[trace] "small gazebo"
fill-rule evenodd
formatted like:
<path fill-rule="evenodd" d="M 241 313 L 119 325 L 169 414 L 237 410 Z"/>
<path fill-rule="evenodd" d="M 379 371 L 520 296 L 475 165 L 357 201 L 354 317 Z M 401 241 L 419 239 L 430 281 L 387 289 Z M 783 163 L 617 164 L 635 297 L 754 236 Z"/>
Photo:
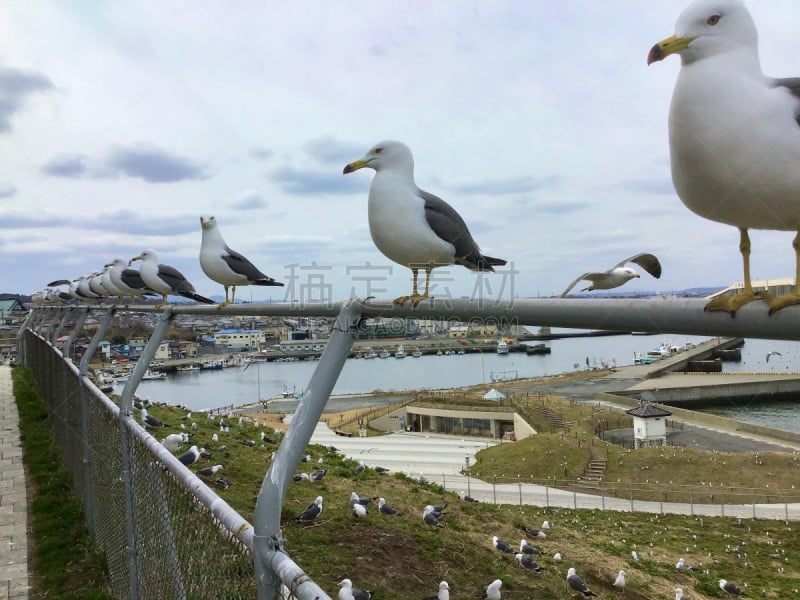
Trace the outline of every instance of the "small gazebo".
<path fill-rule="evenodd" d="M 626 411 L 626 414 L 633 416 L 634 447 L 637 448 L 666 445 L 666 417 L 671 416 L 672 413 L 656 406 L 652 404 L 643 402 L 637 407 Z"/>
<path fill-rule="evenodd" d="M 483 397 L 483 399 L 486 400 L 499 401 L 504 399 L 507 397 L 503 393 L 499 391 L 495 388 L 491 388 Z"/>

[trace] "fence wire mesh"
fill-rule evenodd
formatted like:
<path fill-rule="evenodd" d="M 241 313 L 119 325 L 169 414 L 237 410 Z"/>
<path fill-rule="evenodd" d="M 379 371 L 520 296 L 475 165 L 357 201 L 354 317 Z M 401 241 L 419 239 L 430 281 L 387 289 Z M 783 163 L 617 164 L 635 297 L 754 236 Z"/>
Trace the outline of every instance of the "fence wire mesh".
<path fill-rule="evenodd" d="M 83 502 L 89 529 L 98 544 L 106 553 L 111 589 L 117 597 L 159 598 L 237 599 L 256 597 L 256 579 L 250 551 L 234 532 L 229 530 L 168 466 L 159 461 L 144 439 L 150 435 L 131 419 L 126 419 L 121 427 L 118 407 L 109 400 L 69 362 L 42 337 L 26 330 L 25 349 L 26 365 L 32 368 L 51 419 L 56 440 L 63 451 L 65 464 L 73 476 L 75 493 Z M 130 484 L 131 511 L 126 510 L 126 476 Z M 128 437 L 128 457 L 123 456 L 123 435 Z"/>

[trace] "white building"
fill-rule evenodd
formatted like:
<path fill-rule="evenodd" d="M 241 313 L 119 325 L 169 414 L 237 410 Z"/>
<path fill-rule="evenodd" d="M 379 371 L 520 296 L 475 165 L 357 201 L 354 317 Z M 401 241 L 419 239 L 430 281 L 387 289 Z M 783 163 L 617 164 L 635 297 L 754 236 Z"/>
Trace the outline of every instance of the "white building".
<path fill-rule="evenodd" d="M 215 332 L 215 348 L 230 350 L 258 350 L 266 341 L 265 333 L 261 330 L 226 329 Z"/>
<path fill-rule="evenodd" d="M 650 403 L 644 403 L 637 407 L 626 411 L 633 419 L 634 444 L 636 448 L 666 445 L 666 417 L 671 416 L 673 414 Z"/>

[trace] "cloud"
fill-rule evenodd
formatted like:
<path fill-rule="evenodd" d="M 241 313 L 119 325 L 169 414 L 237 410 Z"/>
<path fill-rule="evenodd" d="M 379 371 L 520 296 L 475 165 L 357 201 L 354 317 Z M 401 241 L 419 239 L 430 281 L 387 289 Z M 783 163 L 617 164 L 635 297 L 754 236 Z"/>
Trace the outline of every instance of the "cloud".
<path fill-rule="evenodd" d="M 0 199 L 4 198 L 8 198 L 14 196 L 18 191 L 16 187 L 10 183 L 6 183 L 0 182 Z"/>
<path fill-rule="evenodd" d="M 203 166 L 193 161 L 155 148 L 139 145 L 134 147 L 114 149 L 105 164 L 111 169 L 120 172 L 128 177 L 139 178 L 149 183 L 167 183 L 186 180 L 200 180 L 208 178 L 208 174 Z"/>
<path fill-rule="evenodd" d="M 231 203 L 231 207 L 240 210 L 253 210 L 267 207 L 267 203 L 262 196 L 258 192 L 251 190 L 244 190 L 241 194 L 240 199 Z"/>
<path fill-rule="evenodd" d="M 8 133 L 12 130 L 11 120 L 12 116 L 23 108 L 29 96 L 37 92 L 45 92 L 56 88 L 50 79 L 40 73 L 7 67 L 0 66 L 0 133 Z"/>
<path fill-rule="evenodd" d="M 343 167 L 346 163 L 350 162 L 363 155 L 367 149 L 364 145 L 353 142 L 342 141 L 337 139 L 334 136 L 326 135 L 319 138 L 309 140 L 304 144 L 303 150 L 313 158 L 321 163 L 334 163 Z"/>
<path fill-rule="evenodd" d="M 78 229 L 109 233 L 122 233 L 132 236 L 174 236 L 194 231 L 199 229 L 198 219 L 196 215 L 190 214 L 152 218 L 127 209 L 123 209 L 114 212 L 97 214 L 93 216 L 79 215 L 54 215 L 49 213 L 33 215 L 10 213 L 0 216 L 0 230 L 46 229 L 71 227 Z"/>
<path fill-rule="evenodd" d="M 57 155 L 45 164 L 41 169 L 45 174 L 53 176 L 77 179 L 86 175 L 88 170 L 88 159 L 85 155 L 74 153 L 63 153 Z"/>
<path fill-rule="evenodd" d="M 332 194 L 339 195 L 359 193 L 367 193 L 369 186 L 369 181 L 358 177 L 346 177 L 342 175 L 340 170 L 324 171 L 305 171 L 286 166 L 278 169 L 272 173 L 271 180 L 275 183 L 286 193 L 292 195 Z"/>
<path fill-rule="evenodd" d="M 249 153 L 251 157 L 257 160 L 262 161 L 266 161 L 270 159 L 274 155 L 274 151 L 270 149 L 264 148 L 254 148 Z"/>
<path fill-rule="evenodd" d="M 625 181 L 613 186 L 613 188 L 636 193 L 652 195 L 677 195 L 672 181 L 667 179 L 644 179 L 642 180 L 631 180 Z"/>
<path fill-rule="evenodd" d="M 527 176 L 516 177 L 496 180 L 487 180 L 448 185 L 449 189 L 464 194 L 504 195 L 513 194 L 528 193 L 544 189 L 556 187 L 560 181 L 559 176 L 552 176 L 540 179 Z"/>
<path fill-rule="evenodd" d="M 573 202 L 535 202 L 528 203 L 531 214 L 548 214 L 552 215 L 569 214 L 585 210 L 587 206 L 585 203 Z"/>

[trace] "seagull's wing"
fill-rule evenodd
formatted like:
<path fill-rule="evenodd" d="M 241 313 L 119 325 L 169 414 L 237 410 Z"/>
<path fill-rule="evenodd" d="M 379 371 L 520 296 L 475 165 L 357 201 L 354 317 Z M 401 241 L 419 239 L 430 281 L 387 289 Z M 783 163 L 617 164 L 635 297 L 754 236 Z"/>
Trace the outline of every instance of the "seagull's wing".
<path fill-rule="evenodd" d="M 773 82 L 775 87 L 782 87 L 787 89 L 795 98 L 798 102 L 798 105 L 795 110 L 795 118 L 799 126 L 800 124 L 800 78 L 784 78 L 774 79 Z"/>
<path fill-rule="evenodd" d="M 71 281 L 64 279 L 60 279 L 62 280 L 56 280 L 51 282 L 47 284 L 47 287 L 54 287 L 62 285 L 70 285 Z"/>
<path fill-rule="evenodd" d="M 438 237 L 454 246 L 456 258 L 460 264 L 474 269 L 492 271 L 492 265 L 504 265 L 506 261 L 483 256 L 477 244 L 472 237 L 463 219 L 452 206 L 440 198 L 428 192 L 418 189 L 417 193 L 424 201 L 425 215 L 427 223 Z"/>
<path fill-rule="evenodd" d="M 222 258 L 231 270 L 240 275 L 246 277 L 248 281 L 264 285 L 284 286 L 284 284 L 276 281 L 262 272 L 248 259 L 239 253 L 226 246 Z"/>
<path fill-rule="evenodd" d="M 626 263 L 631 262 L 638 265 L 655 278 L 660 278 L 662 271 L 661 265 L 658 259 L 655 255 L 648 253 L 640 253 L 624 260 L 616 264 L 613 268 L 623 267 Z"/>
<path fill-rule="evenodd" d="M 588 280 L 594 282 L 607 276 L 609 272 L 587 272 L 577 278 L 562 292 L 561 297 L 565 297 L 574 286 L 579 282 L 583 280 Z"/>
<path fill-rule="evenodd" d="M 176 292 L 186 291 L 191 292 L 195 291 L 192 285 L 180 271 L 168 265 L 160 264 L 158 266 L 158 276 L 164 283 L 172 288 Z"/>

